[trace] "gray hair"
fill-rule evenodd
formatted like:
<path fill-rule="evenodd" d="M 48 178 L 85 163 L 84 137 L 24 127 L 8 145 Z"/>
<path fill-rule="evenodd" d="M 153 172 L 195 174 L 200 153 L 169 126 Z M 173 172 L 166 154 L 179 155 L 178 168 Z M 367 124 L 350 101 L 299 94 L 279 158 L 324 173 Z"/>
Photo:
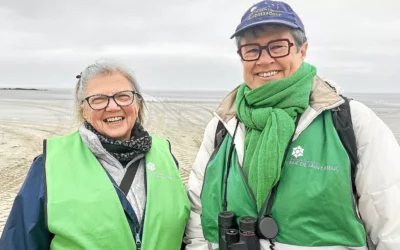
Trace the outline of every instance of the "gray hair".
<path fill-rule="evenodd" d="M 102 59 L 90 65 L 82 72 L 76 77 L 80 79 L 76 82 L 74 101 L 75 118 L 78 126 L 84 123 L 85 120 L 82 114 L 82 107 L 83 105 L 88 81 L 97 76 L 102 75 L 106 75 L 121 74 L 130 82 L 132 87 L 139 95 L 136 102 L 139 106 L 139 110 L 137 120 L 138 123 L 143 124 L 145 115 L 144 110 L 145 105 L 141 89 L 133 75 L 132 71 L 118 63 Z"/>
<path fill-rule="evenodd" d="M 280 24 L 263 24 L 265 25 L 261 25 L 250 28 L 247 29 L 235 36 L 236 44 L 236 45 L 238 49 L 241 44 L 241 39 L 245 37 L 259 37 L 261 32 L 262 33 L 273 33 L 283 31 L 290 31 L 294 39 L 297 50 L 297 52 L 299 52 L 304 43 L 307 42 L 307 38 L 304 32 L 301 30 L 297 28 L 292 28 L 286 25 Z"/>

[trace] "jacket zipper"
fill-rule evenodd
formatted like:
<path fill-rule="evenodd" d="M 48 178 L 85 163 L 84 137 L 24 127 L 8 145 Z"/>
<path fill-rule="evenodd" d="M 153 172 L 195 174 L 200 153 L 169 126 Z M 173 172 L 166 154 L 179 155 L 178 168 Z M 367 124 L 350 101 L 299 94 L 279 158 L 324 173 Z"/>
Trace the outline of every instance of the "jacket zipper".
<path fill-rule="evenodd" d="M 137 250 L 141 250 L 141 243 L 140 234 L 138 233 L 137 232 L 135 238 L 136 242 L 135 240 Z"/>

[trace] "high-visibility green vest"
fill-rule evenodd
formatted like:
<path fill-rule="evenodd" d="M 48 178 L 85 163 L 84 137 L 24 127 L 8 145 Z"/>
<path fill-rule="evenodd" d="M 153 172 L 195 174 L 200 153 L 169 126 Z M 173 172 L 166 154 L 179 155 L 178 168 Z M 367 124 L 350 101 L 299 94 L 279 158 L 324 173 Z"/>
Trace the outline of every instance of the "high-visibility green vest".
<path fill-rule="evenodd" d="M 279 184 L 272 208 L 272 215 L 278 224 L 279 230 L 276 241 L 284 244 L 308 247 L 323 246 L 337 246 L 360 247 L 366 245 L 366 232 L 353 206 L 350 172 L 350 162 L 346 151 L 342 144 L 334 127 L 330 111 L 325 111 L 312 122 L 290 146 L 289 153 L 282 171 Z M 226 173 L 229 149 L 233 138 L 228 134 L 214 157 L 207 166 L 201 198 L 202 204 L 202 227 L 205 238 L 212 243 L 218 243 L 218 215 L 222 210 L 224 183 L 224 177 Z M 235 213 L 239 222 L 240 217 L 247 216 L 257 217 L 258 213 L 254 195 L 247 182 L 247 178 L 238 163 L 236 150 L 232 155 L 232 163 L 229 174 L 227 188 L 227 210 Z M 268 167 L 267 161 L 264 167 Z"/>
<path fill-rule="evenodd" d="M 48 139 L 45 143 L 46 201 L 46 216 L 49 230 L 54 236 L 50 246 L 52 250 L 66 249 L 70 250 L 86 249 L 90 250 L 105 249 L 128 250 L 136 249 L 135 240 L 125 214 L 114 185 L 96 158 L 82 140 L 78 131 L 66 136 Z M 179 250 L 181 245 L 185 226 L 189 217 L 190 205 L 185 190 L 175 163 L 170 152 L 168 142 L 160 138 L 153 136 L 151 150 L 145 155 L 147 183 L 147 199 L 141 249 L 145 250 L 164 249 Z"/>

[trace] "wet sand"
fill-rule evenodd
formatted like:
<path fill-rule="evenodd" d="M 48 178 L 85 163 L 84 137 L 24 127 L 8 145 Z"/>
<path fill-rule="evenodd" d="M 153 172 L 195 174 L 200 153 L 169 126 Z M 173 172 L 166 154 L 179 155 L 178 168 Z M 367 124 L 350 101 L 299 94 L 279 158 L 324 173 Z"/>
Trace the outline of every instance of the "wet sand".
<path fill-rule="evenodd" d="M 58 99 L 46 100 L 9 97 L 5 90 L 0 95 L 0 217 L 0 233 L 1 233 L 15 197 L 25 178 L 33 159 L 42 152 L 42 141 L 46 138 L 57 135 L 64 135 L 74 130 L 72 115 L 72 101 L 65 99 Z M 147 120 L 144 127 L 152 133 L 170 140 L 173 152 L 180 164 L 180 171 L 185 184 L 187 181 L 188 175 L 202 139 L 204 129 L 218 103 L 170 102 L 148 102 L 147 107 Z M 400 109 L 376 106 L 372 107 L 394 132 L 400 142 Z"/>

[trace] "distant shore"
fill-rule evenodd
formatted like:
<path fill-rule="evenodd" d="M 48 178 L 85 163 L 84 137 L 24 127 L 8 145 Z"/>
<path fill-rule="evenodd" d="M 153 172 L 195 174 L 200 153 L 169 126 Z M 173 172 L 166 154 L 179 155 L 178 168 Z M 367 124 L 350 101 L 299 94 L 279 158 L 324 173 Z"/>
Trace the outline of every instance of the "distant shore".
<path fill-rule="evenodd" d="M 47 91 L 47 89 L 30 88 L 29 88 L 0 88 L 0 90 L 25 90 L 40 91 Z"/>

